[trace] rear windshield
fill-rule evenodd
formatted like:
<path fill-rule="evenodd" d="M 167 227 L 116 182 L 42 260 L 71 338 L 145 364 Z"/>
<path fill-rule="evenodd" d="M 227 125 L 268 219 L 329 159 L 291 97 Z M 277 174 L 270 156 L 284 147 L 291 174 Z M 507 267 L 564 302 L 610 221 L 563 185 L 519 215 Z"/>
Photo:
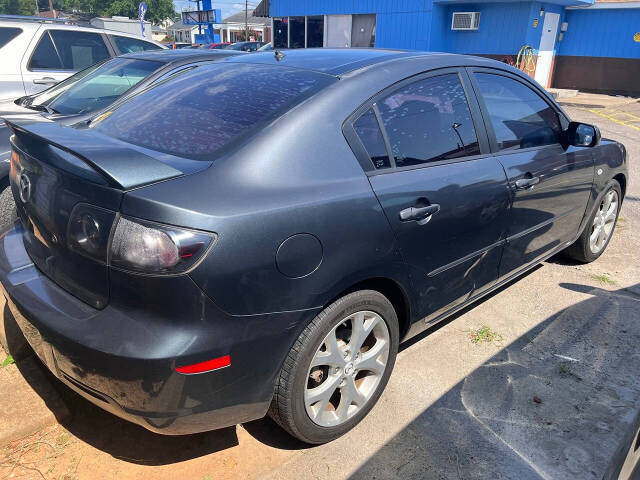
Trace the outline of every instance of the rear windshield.
<path fill-rule="evenodd" d="M 164 153 L 200 160 L 211 160 L 213 154 L 250 131 L 269 121 L 333 81 L 333 77 L 314 72 L 277 66 L 217 63 L 199 68 L 144 91 L 121 104 L 114 111 L 101 114 L 91 123 L 91 127 L 102 133 L 120 140 Z"/>
<path fill-rule="evenodd" d="M 7 27 L 0 27 L 0 48 L 1 48 L 16 37 L 23 31 L 19 28 Z"/>
<path fill-rule="evenodd" d="M 116 58 L 82 71 L 39 95 L 35 96 L 31 105 L 41 105 L 49 107 L 53 112 L 67 115 L 72 114 L 86 114 L 104 108 L 113 102 L 139 82 L 164 65 L 164 63 L 155 61 L 124 58 Z"/>

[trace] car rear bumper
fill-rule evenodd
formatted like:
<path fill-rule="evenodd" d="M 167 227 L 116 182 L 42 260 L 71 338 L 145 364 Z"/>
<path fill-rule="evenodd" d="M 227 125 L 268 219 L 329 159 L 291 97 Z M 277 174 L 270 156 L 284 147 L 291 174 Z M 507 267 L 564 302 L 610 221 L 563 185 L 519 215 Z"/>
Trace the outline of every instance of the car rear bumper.
<path fill-rule="evenodd" d="M 166 434 L 185 434 L 211 430 L 263 417 L 270 404 L 276 377 L 287 353 L 303 325 L 317 313 L 317 309 L 240 317 L 229 315 L 222 311 L 186 276 L 167 278 L 139 277 L 127 280 L 115 271 L 112 276 L 111 298 L 107 308 L 97 310 L 72 296 L 43 275 L 31 262 L 22 244 L 22 227 L 18 226 L 0 237 L 0 282 L 2 292 L 15 319 L 34 351 L 55 376 L 82 396 L 106 410 L 155 432 Z M 183 376 L 174 367 L 201 362 L 224 355 L 231 355 L 231 365 L 220 370 Z"/>

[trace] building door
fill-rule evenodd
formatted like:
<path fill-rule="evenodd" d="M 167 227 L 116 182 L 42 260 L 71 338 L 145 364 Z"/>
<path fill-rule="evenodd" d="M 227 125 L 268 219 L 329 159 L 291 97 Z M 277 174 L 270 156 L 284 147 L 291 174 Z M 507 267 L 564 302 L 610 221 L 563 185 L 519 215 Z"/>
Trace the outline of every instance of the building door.
<path fill-rule="evenodd" d="M 560 15 L 556 13 L 545 13 L 544 21 L 539 49 L 535 75 L 535 80 L 544 87 L 548 87 L 549 83 L 552 65 Z"/>
<path fill-rule="evenodd" d="M 375 47 L 375 38 L 376 16 L 375 14 L 359 14 L 357 15 L 353 15 L 351 38 L 351 47 Z"/>
<path fill-rule="evenodd" d="M 327 15 L 326 32 L 326 36 L 325 47 L 334 48 L 347 47 L 351 47 L 352 15 Z"/>

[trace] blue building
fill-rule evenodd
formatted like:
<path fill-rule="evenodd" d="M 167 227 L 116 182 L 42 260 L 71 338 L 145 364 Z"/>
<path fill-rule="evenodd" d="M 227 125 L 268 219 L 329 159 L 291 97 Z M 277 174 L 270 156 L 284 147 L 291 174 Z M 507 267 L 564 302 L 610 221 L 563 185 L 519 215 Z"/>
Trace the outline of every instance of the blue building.
<path fill-rule="evenodd" d="M 531 53 L 518 64 L 545 86 L 627 94 L 640 94 L 640 1 L 632 1 L 556 0 L 552 3 L 514 0 L 468 2 L 464 0 L 263 0 L 255 12 L 272 17 L 274 45 L 279 48 L 330 47 L 369 47 L 429 50 L 479 55 L 516 63 L 519 51 Z"/>

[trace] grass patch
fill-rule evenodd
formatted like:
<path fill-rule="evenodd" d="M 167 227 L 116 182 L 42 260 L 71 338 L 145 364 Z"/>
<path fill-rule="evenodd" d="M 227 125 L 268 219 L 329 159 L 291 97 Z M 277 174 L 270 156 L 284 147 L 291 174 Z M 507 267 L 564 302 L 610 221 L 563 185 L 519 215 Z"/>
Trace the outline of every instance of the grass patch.
<path fill-rule="evenodd" d="M 475 344 L 484 343 L 490 343 L 494 342 L 499 343 L 503 341 L 503 338 L 501 334 L 493 330 L 489 327 L 485 325 L 476 330 L 472 330 L 470 334 L 470 338 L 471 342 Z"/>
<path fill-rule="evenodd" d="M 8 355 L 0 365 L 0 367 L 4 368 L 5 367 L 14 364 L 15 362 L 14 358 L 10 355 Z"/>
<path fill-rule="evenodd" d="M 591 274 L 591 278 L 599 282 L 604 285 L 614 285 L 617 283 L 612 279 L 606 274 L 599 274 L 601 275 L 595 274 Z"/>

